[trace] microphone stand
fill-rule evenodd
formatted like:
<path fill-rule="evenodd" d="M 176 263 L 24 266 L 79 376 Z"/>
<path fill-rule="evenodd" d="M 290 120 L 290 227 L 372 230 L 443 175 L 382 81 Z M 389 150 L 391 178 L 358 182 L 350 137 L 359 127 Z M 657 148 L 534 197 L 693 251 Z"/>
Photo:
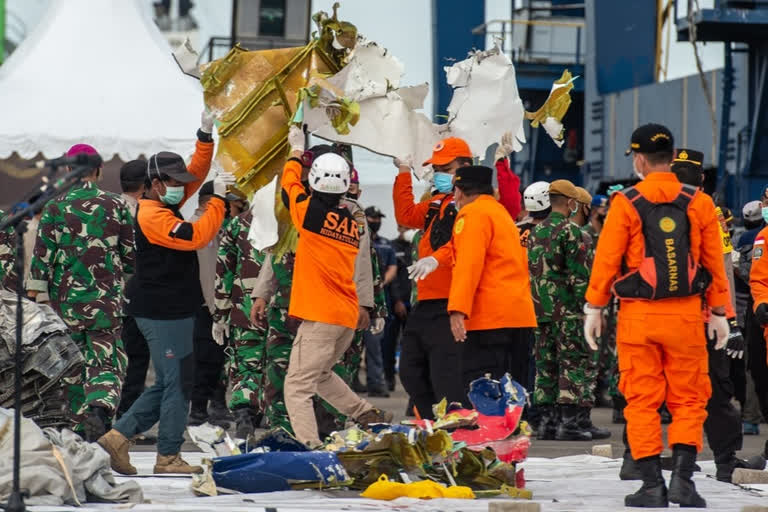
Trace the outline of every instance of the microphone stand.
<path fill-rule="evenodd" d="M 40 212 L 48 201 L 68 191 L 94 170 L 94 166 L 78 166 L 57 181 L 53 182 L 53 178 L 59 166 L 51 165 L 47 176 L 32 194 L 40 192 L 40 197 L 0 223 L 0 231 L 4 231 L 9 227 L 14 226 L 15 232 L 16 250 L 14 268 L 16 272 L 16 285 L 17 289 L 14 370 L 14 433 L 13 482 L 12 491 L 6 504 L 0 504 L 0 509 L 10 512 L 25 512 L 26 508 L 24 498 L 28 496 L 28 490 L 20 490 L 21 426 L 21 404 L 23 331 L 24 265 L 25 259 L 24 236 L 29 218 Z"/>

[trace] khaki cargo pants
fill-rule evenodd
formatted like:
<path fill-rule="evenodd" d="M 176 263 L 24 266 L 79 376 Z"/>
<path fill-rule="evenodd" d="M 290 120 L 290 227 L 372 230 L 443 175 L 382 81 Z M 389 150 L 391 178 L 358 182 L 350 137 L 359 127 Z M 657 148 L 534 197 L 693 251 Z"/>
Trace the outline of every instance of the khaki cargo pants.
<path fill-rule="evenodd" d="M 370 403 L 360 398 L 332 369 L 348 348 L 354 337 L 354 330 L 341 326 L 309 321 L 304 321 L 299 328 L 292 347 L 287 375 L 284 386 L 285 404 L 294 433 L 299 441 L 313 447 L 322 443 L 320 442 L 312 398 L 315 393 L 343 414 L 351 418 L 356 418 L 374 407 Z"/>

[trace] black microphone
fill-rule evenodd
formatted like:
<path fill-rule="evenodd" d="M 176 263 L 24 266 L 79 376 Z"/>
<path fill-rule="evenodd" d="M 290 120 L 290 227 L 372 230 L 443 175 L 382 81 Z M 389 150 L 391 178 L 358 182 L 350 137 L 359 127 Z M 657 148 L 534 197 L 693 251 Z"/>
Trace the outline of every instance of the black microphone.
<path fill-rule="evenodd" d="M 100 155 L 96 154 L 91 154 L 81 153 L 77 155 L 69 157 L 65 156 L 50 160 L 40 161 L 36 162 L 36 167 L 41 169 L 47 167 L 78 166 L 85 166 L 95 168 L 102 165 L 103 161 Z"/>

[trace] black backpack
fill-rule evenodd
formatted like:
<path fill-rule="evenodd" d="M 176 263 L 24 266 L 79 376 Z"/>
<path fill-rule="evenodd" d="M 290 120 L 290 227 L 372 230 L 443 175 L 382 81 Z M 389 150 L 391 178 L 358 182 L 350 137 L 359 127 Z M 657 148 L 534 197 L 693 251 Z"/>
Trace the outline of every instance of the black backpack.
<path fill-rule="evenodd" d="M 699 263 L 694 261 L 690 249 L 690 223 L 687 213 L 690 203 L 698 191 L 690 185 L 683 185 L 681 192 L 671 203 L 654 203 L 648 200 L 634 187 L 621 191 L 634 207 L 642 223 L 642 230 L 645 241 L 645 256 L 639 268 L 622 276 L 613 284 L 613 292 L 617 297 L 626 299 L 655 300 L 676 297 L 685 297 L 703 294 L 712 280 L 711 275 Z"/>

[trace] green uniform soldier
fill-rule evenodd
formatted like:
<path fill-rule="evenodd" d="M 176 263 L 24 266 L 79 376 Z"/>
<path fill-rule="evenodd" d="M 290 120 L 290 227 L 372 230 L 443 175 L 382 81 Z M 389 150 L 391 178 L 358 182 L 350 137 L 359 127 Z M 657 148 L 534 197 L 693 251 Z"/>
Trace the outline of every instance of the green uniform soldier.
<path fill-rule="evenodd" d="M 566 180 L 557 180 L 550 185 L 549 192 L 552 213 L 532 230 L 529 240 L 529 265 L 534 302 L 539 326 L 536 330 L 535 352 L 537 373 L 534 392 L 535 402 L 541 413 L 538 435 L 539 439 L 588 440 L 608 437 L 611 433 L 595 428 L 588 417 L 594 404 L 595 367 L 594 355 L 585 342 L 582 326 L 582 313 L 592 260 L 591 238 L 569 219 L 571 213 L 577 210 L 579 194 L 574 185 Z"/>
<path fill-rule="evenodd" d="M 122 383 L 127 363 L 127 357 L 120 337 L 125 275 L 133 273 L 135 262 L 132 216 L 125 202 L 116 195 L 99 189 L 94 182 L 100 177 L 101 169 L 97 167 L 91 175 L 60 198 L 49 202 L 42 211 L 27 288 L 30 296 L 48 292 L 52 305 L 70 329 L 85 358 L 85 363 L 81 378 L 69 383 L 69 398 L 74 430 L 84 432 L 87 441 L 95 441 L 104 434 L 119 402 Z M 96 154 L 95 149 L 79 143 L 68 152 L 69 157 L 81 153 Z"/>
<path fill-rule="evenodd" d="M 14 270 L 15 254 L 15 234 L 12 228 L 8 228 L 0 232 L 0 287 L 7 289 L 5 290 L 15 291 L 15 274 Z M 0 209 L 0 220 L 1 222 L 7 215 Z"/>
<path fill-rule="evenodd" d="M 266 331 L 264 327 L 251 324 L 250 314 L 253 303 L 251 296 L 265 256 L 255 249 L 247 237 L 253 217 L 250 209 L 232 219 L 224 230 L 220 243 L 216 267 L 214 324 L 228 330 L 230 343 L 229 379 L 232 386 L 232 393 L 229 405 L 235 416 L 237 437 L 245 438 L 260 424 L 263 412 L 263 396 Z"/>

